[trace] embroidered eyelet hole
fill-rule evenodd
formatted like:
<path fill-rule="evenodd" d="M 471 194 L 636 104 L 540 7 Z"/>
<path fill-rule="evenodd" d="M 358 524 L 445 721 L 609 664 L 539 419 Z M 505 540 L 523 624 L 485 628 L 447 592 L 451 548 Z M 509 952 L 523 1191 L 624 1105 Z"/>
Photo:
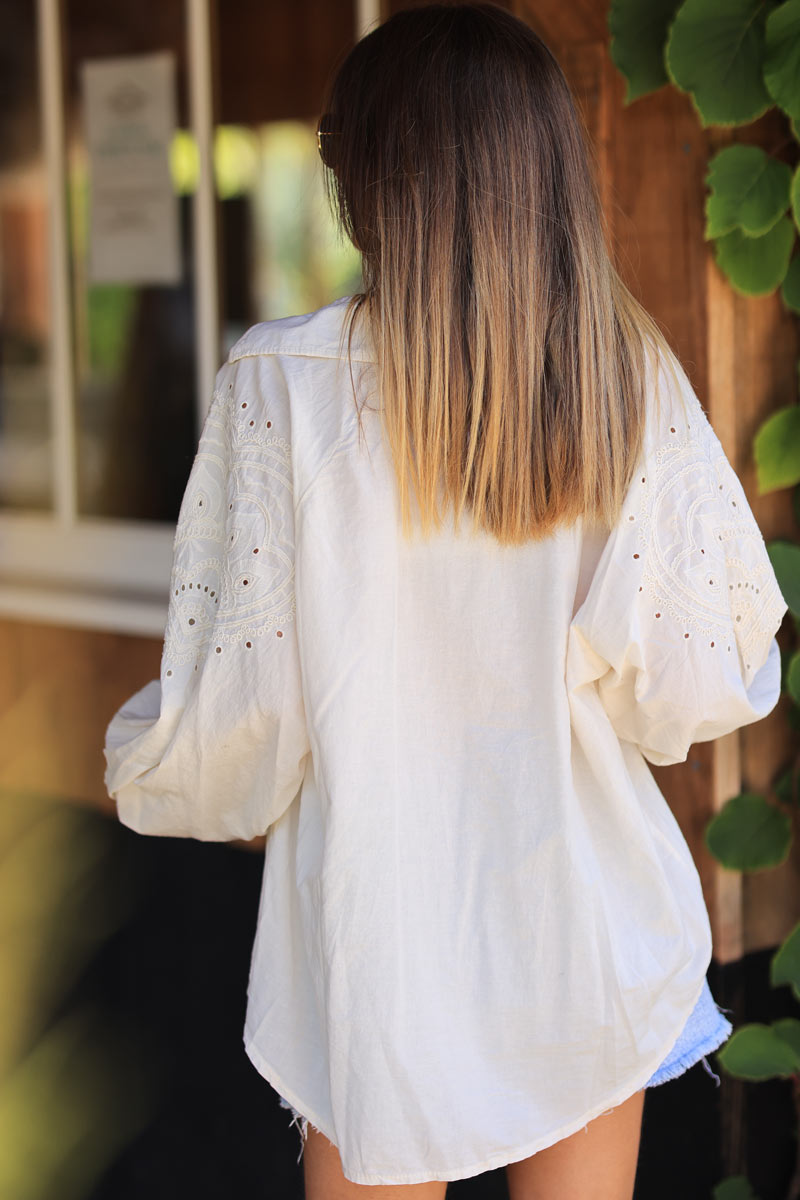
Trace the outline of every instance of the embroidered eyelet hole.
<path fill-rule="evenodd" d="M 207 592 L 208 592 L 208 588 L 207 584 L 204 588 L 204 591 Z"/>
<path fill-rule="evenodd" d="M 675 427 L 670 427 L 670 431 L 671 433 L 675 433 L 676 431 Z"/>
<path fill-rule="evenodd" d="M 639 586 L 639 591 L 640 593 L 643 589 L 642 586 Z"/>
<path fill-rule="evenodd" d="M 656 611 L 655 616 L 657 619 L 661 617 L 661 613 Z"/>
<path fill-rule="evenodd" d="M 249 641 L 248 640 L 245 644 L 247 649 L 252 648 L 252 643 Z"/>
<path fill-rule="evenodd" d="M 630 515 L 628 519 L 630 520 L 628 521 L 634 521 L 635 517 L 632 515 Z"/>
<path fill-rule="evenodd" d="M 642 483 L 645 483 L 646 481 L 646 477 L 642 477 L 641 480 Z"/>
<path fill-rule="evenodd" d="M 258 554 L 259 552 L 259 548 L 257 547 L 252 550 L 253 554 Z"/>
<path fill-rule="evenodd" d="M 191 627 L 192 626 L 196 623 L 194 618 L 189 618 L 188 623 Z"/>
<path fill-rule="evenodd" d="M 212 590 L 210 593 L 210 596 L 215 596 L 215 591 Z"/>
<path fill-rule="evenodd" d="M 705 554 L 705 550 L 701 548 L 701 554 Z"/>
<path fill-rule="evenodd" d="M 714 582 L 713 579 L 709 579 L 708 582 L 710 586 L 713 586 Z"/>
<path fill-rule="evenodd" d="M 242 402 L 241 404 L 241 408 L 244 409 L 248 408 L 247 407 L 247 402 Z"/>
<path fill-rule="evenodd" d="M 172 676 L 172 670 L 167 670 L 166 674 L 168 678 Z"/>
<path fill-rule="evenodd" d="M 712 640 L 710 644 L 711 648 L 714 648 L 715 644 L 714 640 L 713 642 Z"/>
<path fill-rule="evenodd" d="M 638 559 L 640 557 L 639 553 L 634 553 L 633 556 L 634 559 Z"/>
<path fill-rule="evenodd" d="M 181 585 L 181 591 L 185 591 L 185 585 Z"/>
<path fill-rule="evenodd" d="M 276 632 L 276 636 L 280 638 L 282 638 L 283 634 L 281 630 L 279 630 Z"/>
<path fill-rule="evenodd" d="M 242 586 L 248 586 L 249 581 L 247 580 L 249 579 L 243 579 L 242 584 Z"/>
<path fill-rule="evenodd" d="M 269 428 L 271 428 L 272 424 L 272 422 L 268 420 L 266 423 L 266 427 Z"/>
<path fill-rule="evenodd" d="M 684 639 L 688 639 L 690 635 L 687 631 L 684 635 Z"/>
<path fill-rule="evenodd" d="M 252 427 L 254 426 L 254 420 L 250 420 L 249 422 L 249 426 Z"/>
<path fill-rule="evenodd" d="M 737 506 L 737 502 L 736 501 L 732 501 L 732 505 L 735 507 Z"/>
<path fill-rule="evenodd" d="M 736 621 L 737 623 L 741 621 L 741 615 L 737 615 L 736 617 Z"/>
<path fill-rule="evenodd" d="M 218 646 L 215 648 L 215 652 L 218 654 L 222 653 L 221 652 L 221 648 L 222 647 Z"/>

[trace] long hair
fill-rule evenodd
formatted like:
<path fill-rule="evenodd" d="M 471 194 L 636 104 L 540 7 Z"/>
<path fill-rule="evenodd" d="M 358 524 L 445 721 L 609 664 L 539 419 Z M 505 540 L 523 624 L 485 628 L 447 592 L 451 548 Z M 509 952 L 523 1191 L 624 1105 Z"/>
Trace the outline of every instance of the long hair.
<path fill-rule="evenodd" d="M 610 260 L 604 216 L 590 166 L 588 137 L 561 68 L 544 42 L 526 24 L 492 3 L 436 4 L 399 11 L 353 46 L 328 84 L 321 121 L 327 195 L 340 228 L 362 254 L 363 291 L 351 296 L 343 324 L 351 346 L 354 320 L 361 312 L 376 351 L 382 419 L 398 481 L 403 536 L 411 536 L 412 488 L 424 535 L 439 527 L 449 504 L 456 524 L 465 508 L 472 511 L 473 525 L 509 545 L 543 537 L 580 518 L 613 526 L 643 443 L 649 352 L 662 350 L 671 371 L 671 352 L 657 325 L 623 283 Z"/>

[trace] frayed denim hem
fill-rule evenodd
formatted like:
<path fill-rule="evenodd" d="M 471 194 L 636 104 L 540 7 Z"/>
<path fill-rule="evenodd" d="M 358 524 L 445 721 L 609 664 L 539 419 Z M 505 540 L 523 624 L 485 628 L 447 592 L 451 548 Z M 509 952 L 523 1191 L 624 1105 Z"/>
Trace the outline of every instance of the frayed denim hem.
<path fill-rule="evenodd" d="M 722 1008 L 715 1002 L 706 981 L 697 1003 L 670 1053 L 646 1083 L 646 1089 L 678 1077 L 698 1062 L 702 1062 L 704 1069 L 715 1081 L 716 1086 L 720 1087 L 720 1077 L 711 1069 L 705 1056 L 720 1047 L 733 1032 L 733 1026 L 724 1014 L 731 1011 Z"/>
<path fill-rule="evenodd" d="M 298 1155 L 297 1162 L 299 1164 L 302 1158 L 306 1140 L 309 1125 L 317 1132 L 316 1127 L 306 1117 L 301 1114 L 282 1096 L 278 1094 L 281 1107 L 292 1113 L 292 1119 L 289 1123 L 289 1126 L 295 1125 L 298 1131 L 300 1138 L 300 1151 Z"/>

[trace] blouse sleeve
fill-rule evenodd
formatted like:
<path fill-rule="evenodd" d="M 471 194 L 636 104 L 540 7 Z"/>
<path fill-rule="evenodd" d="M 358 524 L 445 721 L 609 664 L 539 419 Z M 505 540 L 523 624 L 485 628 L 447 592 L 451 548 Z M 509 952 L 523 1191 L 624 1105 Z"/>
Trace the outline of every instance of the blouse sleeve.
<path fill-rule="evenodd" d="M 775 636 L 788 606 L 781 594 L 762 537 L 741 486 L 679 363 L 675 359 L 680 389 L 659 370 L 660 413 L 649 418 L 642 454 L 617 524 L 605 544 L 585 598 L 573 618 L 568 639 L 567 676 L 571 697 L 581 688 L 595 687 L 618 738 L 636 744 L 649 763 L 663 765 L 685 761 L 692 743 L 714 739 L 768 715 L 780 695 L 780 656 Z"/>
<path fill-rule="evenodd" d="M 123 824 L 142 834 L 195 838 L 206 841 L 248 840 L 265 833 L 289 806 L 301 784 L 310 747 L 306 728 L 295 620 L 294 569 L 294 516 L 288 402 L 277 373 L 262 356 L 226 362 L 217 374 L 215 390 L 181 506 L 174 542 L 168 613 L 159 678 L 147 684 L 118 711 L 107 729 L 105 784 Z"/>

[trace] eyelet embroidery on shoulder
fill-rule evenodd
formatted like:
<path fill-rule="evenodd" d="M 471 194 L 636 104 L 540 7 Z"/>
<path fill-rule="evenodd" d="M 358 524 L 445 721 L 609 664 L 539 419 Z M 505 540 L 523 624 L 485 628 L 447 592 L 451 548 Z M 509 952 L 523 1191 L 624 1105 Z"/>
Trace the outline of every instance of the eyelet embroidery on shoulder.
<path fill-rule="evenodd" d="M 627 528 L 635 546 L 633 556 L 639 555 L 639 583 L 656 618 L 668 613 L 685 641 L 695 632 L 711 651 L 736 642 L 746 686 L 764 659 L 784 608 L 760 529 L 754 520 L 741 485 L 706 418 L 696 429 L 669 427 L 668 440 L 650 451 L 645 487 L 640 483 L 632 495 L 638 497 L 637 521 Z"/>
<path fill-rule="evenodd" d="M 283 627 L 295 617 L 293 531 L 293 506 L 290 443 L 275 432 L 273 419 L 258 419 L 259 402 L 236 398 L 229 384 L 224 394 L 215 392 L 180 511 L 173 546 L 173 564 L 169 608 L 162 660 L 162 674 L 174 679 L 178 665 L 196 664 L 206 656 L 221 661 L 229 645 L 251 650 L 255 640 L 268 634 L 283 638 Z"/>

